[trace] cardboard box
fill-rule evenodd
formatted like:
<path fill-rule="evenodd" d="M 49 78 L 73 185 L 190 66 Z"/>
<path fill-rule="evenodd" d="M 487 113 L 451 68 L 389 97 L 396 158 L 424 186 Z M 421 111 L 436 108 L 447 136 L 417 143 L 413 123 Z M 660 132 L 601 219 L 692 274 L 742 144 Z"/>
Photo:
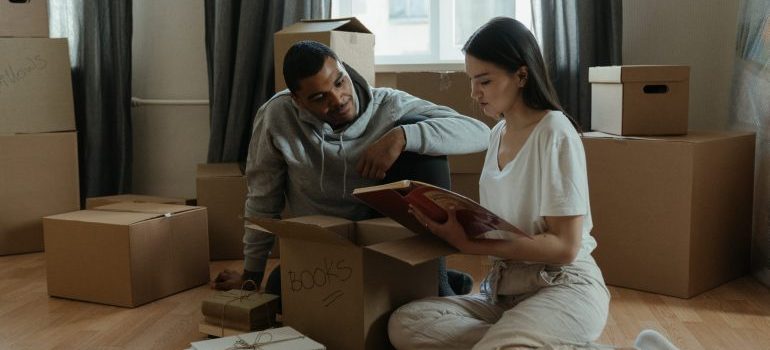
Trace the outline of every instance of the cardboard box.
<path fill-rule="evenodd" d="M 276 312 L 279 308 L 279 296 L 265 293 L 245 291 L 240 289 L 234 289 L 227 291 L 218 291 L 202 301 L 201 312 L 204 317 L 204 324 L 218 325 L 225 328 L 246 331 L 250 331 L 274 327 Z"/>
<path fill-rule="evenodd" d="M 276 93 L 287 88 L 283 75 L 283 67 L 284 57 L 289 48 L 296 42 L 304 40 L 312 40 L 320 42 L 328 46 L 337 54 L 340 59 L 355 69 L 372 87 L 375 81 L 374 66 L 374 34 L 355 18 L 339 18 L 337 19 L 315 20 L 303 20 L 287 27 L 275 33 L 274 38 L 275 86 Z"/>
<path fill-rule="evenodd" d="M 350 238 L 355 239 L 357 245 L 362 246 L 367 246 L 383 242 L 394 240 L 398 240 L 415 236 L 415 233 L 409 230 L 405 230 L 404 227 L 392 219 L 387 217 L 383 217 L 359 221 L 359 226 L 365 226 L 363 230 L 359 229 L 356 236 Z"/>
<path fill-rule="evenodd" d="M 753 134 L 733 132 L 692 132 L 686 136 L 645 139 L 622 139 L 583 137 L 587 159 L 591 206 L 594 228 L 592 233 L 599 245 L 593 253 L 608 284 L 679 297 L 688 298 L 748 273 L 752 220 L 752 206 L 754 175 L 754 152 L 755 138 Z"/>
<path fill-rule="evenodd" d="M 479 191 L 479 187 L 480 173 L 473 174 L 469 173 L 465 174 L 461 174 L 453 173 L 451 176 L 451 189 L 455 192 L 474 200 L 474 201 L 479 202 L 480 196 Z"/>
<path fill-rule="evenodd" d="M 387 73 L 377 73 L 378 86 L 389 87 L 406 92 L 416 97 L 441 105 L 449 107 L 461 114 L 477 119 L 492 127 L 499 121 L 485 115 L 478 105 L 471 97 L 469 78 L 465 72 L 389 72 Z M 480 174 L 484 162 L 485 152 L 463 155 L 448 155 L 451 173 Z"/>
<path fill-rule="evenodd" d="M 135 203 L 125 202 L 103 206 L 96 210 L 84 210 L 50 216 L 43 218 L 48 294 L 53 296 L 126 307 L 135 307 L 190 288 L 205 284 L 209 281 L 209 265 L 206 208 L 152 203 Z"/>
<path fill-rule="evenodd" d="M 450 167 L 450 172 L 453 174 L 479 174 L 482 172 L 486 155 L 486 151 L 462 155 L 452 155 L 448 156 Z"/>
<path fill-rule="evenodd" d="M 247 188 L 246 179 L 238 163 L 219 163 L 215 164 L 198 164 L 196 183 L 198 206 L 208 207 L 209 223 L 209 242 L 211 260 L 243 259 L 243 247 L 244 223 L 243 219 Z"/>
<path fill-rule="evenodd" d="M 0 37 L 49 37 L 49 23 L 47 7 L 47 0 L 34 0 L 16 1 L 4 0 L 0 2 Z"/>
<path fill-rule="evenodd" d="M 286 220 L 256 219 L 255 223 L 281 237 L 281 267 L 283 318 L 284 323 L 334 349 L 388 349 L 387 323 L 391 312 L 409 301 L 437 295 L 437 258 L 457 251 L 434 236 L 422 235 L 413 236 L 403 227 L 393 227 L 395 237 L 407 237 L 364 246 L 355 244 L 356 237 L 366 236 L 369 229 L 381 230 L 379 220 L 352 222 L 344 219 L 319 216 L 310 216 Z"/>
<path fill-rule="evenodd" d="M 43 251 L 43 227 L 41 218 L 48 215 L 72 211 L 80 209 L 77 145 L 76 132 L 60 133 L 12 135 L 0 135 L 0 255 Z"/>
<path fill-rule="evenodd" d="M 689 66 L 607 66 L 607 67 L 589 67 L 589 80 L 591 84 L 592 102 L 591 125 L 593 130 L 619 135 L 682 135 L 687 133 L 688 123 L 689 83 Z"/>
<path fill-rule="evenodd" d="M 179 198 L 172 198 L 155 196 L 131 194 L 122 194 L 117 195 L 94 197 L 90 197 L 86 199 L 86 209 L 91 209 L 102 206 L 117 203 L 123 202 L 146 203 L 176 204 L 181 205 L 188 205 L 187 200 Z"/>
<path fill-rule="evenodd" d="M 18 38 L 0 38 L 0 79 L 0 133 L 10 134 L 17 133 L 37 133 L 75 130 L 75 124 L 70 62 L 66 39 Z"/>
<path fill-rule="evenodd" d="M 497 119 L 486 116 L 476 102 L 471 97 L 471 91 L 469 79 L 465 72 L 459 71 L 455 72 L 389 72 L 377 73 L 377 81 L 382 84 L 377 86 L 394 88 L 439 105 L 450 107 L 459 113 L 479 120 L 491 127 L 498 123 Z"/>

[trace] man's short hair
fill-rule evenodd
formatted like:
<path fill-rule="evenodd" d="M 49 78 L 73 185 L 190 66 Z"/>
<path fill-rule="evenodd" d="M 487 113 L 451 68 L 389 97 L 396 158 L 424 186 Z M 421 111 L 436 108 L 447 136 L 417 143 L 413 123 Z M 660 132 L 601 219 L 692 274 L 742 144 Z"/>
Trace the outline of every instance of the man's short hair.
<path fill-rule="evenodd" d="M 292 93 L 296 93 L 299 89 L 299 82 L 303 79 L 314 75 L 321 70 L 327 57 L 332 57 L 335 61 L 339 61 L 338 57 L 335 52 L 325 45 L 315 41 L 306 40 L 300 41 L 292 45 L 287 52 L 284 58 L 283 67 L 283 74 L 285 82 L 288 88 Z"/>

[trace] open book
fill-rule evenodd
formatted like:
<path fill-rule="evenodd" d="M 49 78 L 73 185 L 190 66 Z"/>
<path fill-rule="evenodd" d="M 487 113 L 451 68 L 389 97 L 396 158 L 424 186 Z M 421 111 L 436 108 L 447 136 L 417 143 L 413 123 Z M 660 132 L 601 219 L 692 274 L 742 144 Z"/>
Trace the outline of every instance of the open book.
<path fill-rule="evenodd" d="M 458 220 L 470 237 L 475 237 L 489 231 L 496 230 L 502 230 L 530 237 L 529 235 L 485 208 L 478 203 L 466 197 L 451 191 L 422 182 L 411 180 L 404 180 L 382 185 L 358 188 L 353 191 L 353 195 L 372 208 L 393 219 L 416 233 L 430 233 L 408 210 L 411 204 L 433 220 L 439 222 L 444 222 L 448 219 L 447 208 L 454 206 Z"/>

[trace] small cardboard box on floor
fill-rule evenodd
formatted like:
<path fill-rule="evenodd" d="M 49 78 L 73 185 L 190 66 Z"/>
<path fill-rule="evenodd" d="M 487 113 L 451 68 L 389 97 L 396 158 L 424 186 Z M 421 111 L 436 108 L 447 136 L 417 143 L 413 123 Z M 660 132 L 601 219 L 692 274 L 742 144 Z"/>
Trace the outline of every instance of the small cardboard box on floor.
<path fill-rule="evenodd" d="M 47 7 L 47 0 L 30 0 L 20 1 L 4 0 L 0 2 L 0 37 L 49 37 L 49 23 Z"/>
<path fill-rule="evenodd" d="M 414 235 L 408 230 L 385 219 L 368 220 L 353 222 L 344 219 L 324 216 L 310 216 L 286 220 L 250 219 L 254 223 L 279 236 L 281 244 L 281 279 L 284 324 L 290 326 L 333 349 L 347 350 L 374 349 L 389 349 L 387 326 L 389 316 L 396 308 L 410 301 L 438 294 L 437 258 L 457 251 L 433 236 Z M 394 240 L 389 240 L 383 233 L 383 226 L 393 231 Z M 361 241 L 371 243 L 367 245 L 357 244 Z"/>
<path fill-rule="evenodd" d="M 152 203 L 133 203 L 125 202 L 99 207 L 94 210 L 84 210 L 50 216 L 43 218 L 48 293 L 52 296 L 127 307 L 135 307 L 172 294 L 207 283 L 209 279 L 209 265 L 206 208 Z"/>
<path fill-rule="evenodd" d="M 755 136 L 749 133 L 733 132 L 691 132 L 686 136 L 640 139 L 595 137 L 587 133 L 583 139 L 587 160 L 592 216 L 594 225 L 593 234 L 599 245 L 593 253 L 608 284 L 684 298 L 689 298 L 747 273 L 749 266 L 749 251 L 751 242 Z"/>
<path fill-rule="evenodd" d="M 0 255 L 43 251 L 43 227 L 41 218 L 50 215 L 78 210 L 80 206 L 78 168 L 77 137 L 76 132 L 6 135 L 0 134 Z"/>
<path fill-rule="evenodd" d="M 687 133 L 689 100 L 689 66 L 643 66 L 610 66 L 589 68 L 589 81 L 591 85 L 591 125 L 593 130 L 619 135 L 683 135 Z"/>
<path fill-rule="evenodd" d="M 276 93 L 287 88 L 283 75 L 283 64 L 285 54 L 294 43 L 304 40 L 312 40 L 320 42 L 331 48 L 344 62 L 354 68 L 369 84 L 373 85 L 375 80 L 374 65 L 374 46 L 375 42 L 374 35 L 360 22 L 355 18 L 343 18 L 319 20 L 303 20 L 280 30 L 274 34 L 275 89 Z"/>
<path fill-rule="evenodd" d="M 11 134 L 75 131 L 74 107 L 71 78 L 71 71 L 67 39 L 27 38 L 0 38 L 0 91 L 0 133 Z"/>

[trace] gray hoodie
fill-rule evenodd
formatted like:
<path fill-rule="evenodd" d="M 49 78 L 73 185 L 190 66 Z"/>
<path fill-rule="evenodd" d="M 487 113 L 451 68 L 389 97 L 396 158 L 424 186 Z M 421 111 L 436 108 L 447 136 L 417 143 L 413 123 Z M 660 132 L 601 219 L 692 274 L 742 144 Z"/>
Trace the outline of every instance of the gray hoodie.
<path fill-rule="evenodd" d="M 429 118 L 419 123 L 402 126 L 406 137 L 406 151 L 429 155 L 463 154 L 482 151 L 488 147 L 489 129 L 484 123 L 459 114 L 452 109 L 425 101 L 401 91 L 388 88 L 371 88 L 354 71 L 348 70 L 357 92 L 352 95 L 360 116 L 343 128 L 335 130 L 296 104 L 288 90 L 280 91 L 259 109 L 255 118 L 246 169 L 248 188 L 245 216 L 278 218 L 285 205 L 293 216 L 316 215 L 327 215 L 359 220 L 371 217 L 375 212 L 351 196 L 352 189 L 380 184 L 379 180 L 362 178 L 354 169 L 362 152 L 395 126 L 399 119 L 406 116 L 423 116 Z M 263 272 L 274 238 L 272 234 L 247 228 L 244 235 L 244 270 Z"/>

